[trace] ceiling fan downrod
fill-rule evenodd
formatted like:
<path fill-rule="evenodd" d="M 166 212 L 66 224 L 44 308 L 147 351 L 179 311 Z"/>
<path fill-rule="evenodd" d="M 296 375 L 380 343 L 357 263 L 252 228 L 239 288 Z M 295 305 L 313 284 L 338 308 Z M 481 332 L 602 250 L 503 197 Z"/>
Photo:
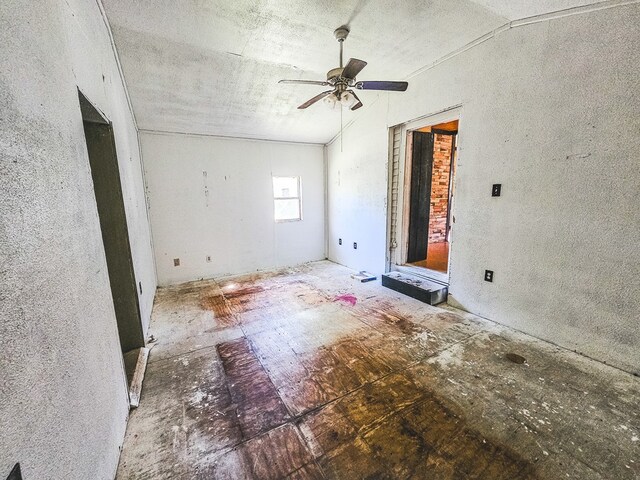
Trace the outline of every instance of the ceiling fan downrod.
<path fill-rule="evenodd" d="M 339 64 L 339 68 L 342 69 L 343 67 L 343 44 L 349 33 L 350 32 L 347 26 L 341 26 L 334 31 L 334 36 L 338 41 L 340 45 Z"/>

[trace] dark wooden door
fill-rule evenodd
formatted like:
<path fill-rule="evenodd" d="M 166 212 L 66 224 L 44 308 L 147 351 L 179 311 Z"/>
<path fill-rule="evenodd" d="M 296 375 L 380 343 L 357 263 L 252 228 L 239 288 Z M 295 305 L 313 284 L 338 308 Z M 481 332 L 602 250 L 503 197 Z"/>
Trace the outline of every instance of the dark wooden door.
<path fill-rule="evenodd" d="M 434 138 L 433 133 L 417 132 L 412 133 L 413 137 L 411 172 L 411 182 L 408 248 L 407 263 L 425 260 L 427 256 L 432 173 Z"/>

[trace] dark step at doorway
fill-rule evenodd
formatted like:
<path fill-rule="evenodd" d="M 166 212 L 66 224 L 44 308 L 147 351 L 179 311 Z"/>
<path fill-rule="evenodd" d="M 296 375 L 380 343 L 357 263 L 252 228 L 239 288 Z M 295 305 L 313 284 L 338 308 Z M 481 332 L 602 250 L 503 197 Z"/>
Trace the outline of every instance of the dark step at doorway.
<path fill-rule="evenodd" d="M 431 305 L 435 305 L 447 301 L 448 287 L 442 284 L 415 276 L 397 272 L 391 272 L 382 276 L 382 285 L 386 287 L 399 292 L 423 302 Z"/>

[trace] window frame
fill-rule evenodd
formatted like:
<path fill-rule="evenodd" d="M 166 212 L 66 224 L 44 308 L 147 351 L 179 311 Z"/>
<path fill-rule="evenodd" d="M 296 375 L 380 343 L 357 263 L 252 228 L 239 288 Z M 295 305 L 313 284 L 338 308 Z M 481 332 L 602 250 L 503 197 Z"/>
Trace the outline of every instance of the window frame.
<path fill-rule="evenodd" d="M 302 183 L 301 176 L 291 175 L 272 175 L 272 181 L 271 183 L 273 200 L 274 212 L 274 221 L 277 223 L 284 223 L 302 221 L 303 219 L 302 196 Z M 298 200 L 298 210 L 299 214 L 298 218 L 276 219 L 275 216 L 275 209 L 276 203 L 280 200 Z M 274 187 L 274 179 L 285 178 L 296 179 L 297 185 L 298 196 L 280 197 L 276 197 L 276 193 Z"/>

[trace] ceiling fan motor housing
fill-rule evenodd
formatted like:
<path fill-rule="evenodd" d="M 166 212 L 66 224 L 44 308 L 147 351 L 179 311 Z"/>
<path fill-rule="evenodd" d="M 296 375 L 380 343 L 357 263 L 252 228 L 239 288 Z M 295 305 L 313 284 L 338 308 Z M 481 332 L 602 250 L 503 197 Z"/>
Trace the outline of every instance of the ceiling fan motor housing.
<path fill-rule="evenodd" d="M 327 80 L 337 79 L 337 78 L 341 77 L 344 68 L 335 68 L 327 72 Z"/>

